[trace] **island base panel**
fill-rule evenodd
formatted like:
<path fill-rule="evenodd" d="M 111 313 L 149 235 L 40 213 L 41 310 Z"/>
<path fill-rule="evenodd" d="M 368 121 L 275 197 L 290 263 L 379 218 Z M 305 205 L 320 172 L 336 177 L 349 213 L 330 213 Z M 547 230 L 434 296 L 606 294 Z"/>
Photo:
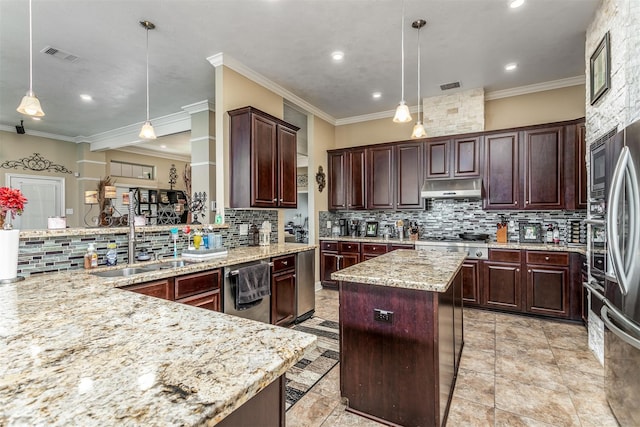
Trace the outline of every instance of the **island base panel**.
<path fill-rule="evenodd" d="M 349 282 L 340 282 L 340 333 L 341 339 L 340 368 L 341 395 L 348 399 L 348 407 L 350 411 L 368 415 L 388 423 L 407 426 L 430 426 L 443 424 L 455 374 L 454 325 L 453 311 L 454 291 L 458 286 L 451 286 L 447 292 L 443 293 L 371 285 Z M 393 313 L 391 323 L 375 318 L 375 309 Z"/>
<path fill-rule="evenodd" d="M 284 375 L 282 375 L 235 411 L 222 420 L 217 425 L 223 427 L 251 427 L 260 426 L 285 427 L 285 394 Z"/>

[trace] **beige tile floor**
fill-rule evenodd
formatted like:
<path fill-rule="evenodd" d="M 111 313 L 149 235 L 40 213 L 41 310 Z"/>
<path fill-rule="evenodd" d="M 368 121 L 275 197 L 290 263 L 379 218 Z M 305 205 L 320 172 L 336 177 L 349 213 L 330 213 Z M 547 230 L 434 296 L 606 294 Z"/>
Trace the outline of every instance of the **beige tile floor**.
<path fill-rule="evenodd" d="M 464 329 L 465 344 L 447 425 L 454 426 L 568 426 L 596 427 L 618 426 L 608 407 L 603 390 L 603 369 L 588 349 L 586 330 L 583 326 L 465 308 L 464 317 Z M 287 412 L 286 424 L 291 427 L 376 426 L 382 425 L 347 412 L 341 402 L 339 388 L 339 364 L 333 369 Z M 327 320 L 338 320 L 338 292 L 324 289 L 316 292 L 316 315 Z"/>

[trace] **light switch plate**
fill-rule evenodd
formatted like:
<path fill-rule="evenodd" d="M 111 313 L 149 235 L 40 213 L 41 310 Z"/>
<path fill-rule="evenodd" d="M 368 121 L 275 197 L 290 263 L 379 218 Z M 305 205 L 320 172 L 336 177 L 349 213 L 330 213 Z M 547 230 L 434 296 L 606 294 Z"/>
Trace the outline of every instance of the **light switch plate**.
<path fill-rule="evenodd" d="M 327 221 L 327 225 L 326 227 L 327 229 L 331 229 L 332 227 L 331 221 Z"/>
<path fill-rule="evenodd" d="M 239 228 L 239 233 L 241 236 L 246 235 L 248 235 L 248 224 L 241 224 Z"/>
<path fill-rule="evenodd" d="M 66 209 L 65 210 L 65 214 L 68 215 L 73 215 L 74 211 L 73 208 L 68 208 Z"/>

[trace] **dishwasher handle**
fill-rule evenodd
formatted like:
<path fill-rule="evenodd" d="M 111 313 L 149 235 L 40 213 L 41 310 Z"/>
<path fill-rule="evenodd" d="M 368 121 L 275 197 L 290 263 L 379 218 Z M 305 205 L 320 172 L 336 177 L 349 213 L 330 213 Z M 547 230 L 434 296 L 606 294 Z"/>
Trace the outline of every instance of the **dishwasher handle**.
<path fill-rule="evenodd" d="M 228 276 L 229 277 L 233 276 L 237 276 L 239 273 L 238 269 L 229 271 Z M 273 262 L 261 262 L 261 264 L 267 264 L 271 267 L 273 267 Z"/>

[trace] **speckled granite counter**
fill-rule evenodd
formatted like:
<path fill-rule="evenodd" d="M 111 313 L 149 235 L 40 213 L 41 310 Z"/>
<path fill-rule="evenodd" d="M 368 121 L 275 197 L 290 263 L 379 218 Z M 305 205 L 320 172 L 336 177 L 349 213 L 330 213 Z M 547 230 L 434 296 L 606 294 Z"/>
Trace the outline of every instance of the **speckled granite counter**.
<path fill-rule="evenodd" d="M 514 242 L 508 243 L 503 243 L 491 242 L 488 244 L 490 249 L 503 249 L 526 250 L 555 251 L 574 252 L 582 254 L 586 254 L 586 245 L 575 246 L 540 243 L 518 243 Z"/>
<path fill-rule="evenodd" d="M 159 275 L 175 275 L 248 260 L 264 258 L 315 247 L 307 245 L 282 244 L 261 248 L 246 248 L 230 251 L 229 257 L 176 270 L 167 270 L 116 280 L 99 278 L 81 271 L 33 276 L 22 282 L 0 285 L 0 389 L 0 425 L 101 425 L 213 425 L 231 413 L 284 373 L 303 356 L 304 351 L 315 344 L 316 336 L 113 288 L 125 284 L 151 280 Z"/>
<path fill-rule="evenodd" d="M 404 249 L 390 252 L 335 272 L 330 276 L 333 280 L 354 282 L 375 285 L 428 291 L 445 292 L 465 259 L 465 255 L 461 253 L 452 253 L 432 250 L 418 251 Z"/>
<path fill-rule="evenodd" d="M 125 234 L 129 233 L 129 227 L 97 227 L 75 228 L 53 229 L 20 230 L 20 238 L 50 237 L 53 236 L 87 236 L 103 234 Z M 164 231 L 168 232 L 173 228 L 179 228 L 180 230 L 186 226 L 186 224 L 180 224 L 176 225 L 158 225 L 136 226 L 136 233 Z M 214 230 L 225 229 L 229 228 L 229 224 L 210 224 Z M 203 227 L 191 226 L 192 229 Z"/>
<path fill-rule="evenodd" d="M 385 239 L 381 237 L 357 237 L 342 236 L 338 237 L 320 237 L 319 240 L 321 241 L 325 240 L 336 241 L 345 241 L 367 243 L 381 243 L 398 244 L 402 244 L 413 245 L 415 242 L 409 239 L 402 239 L 404 240 L 396 239 Z"/>

